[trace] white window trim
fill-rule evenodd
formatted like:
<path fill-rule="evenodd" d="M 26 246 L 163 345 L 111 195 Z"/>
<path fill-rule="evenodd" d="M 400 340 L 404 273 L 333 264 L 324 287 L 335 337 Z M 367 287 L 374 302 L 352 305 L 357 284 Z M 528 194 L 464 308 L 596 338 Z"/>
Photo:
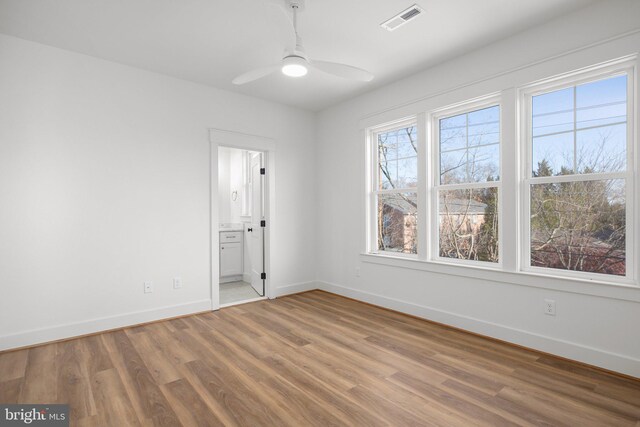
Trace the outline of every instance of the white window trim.
<path fill-rule="evenodd" d="M 520 242 L 519 271 L 540 275 L 625 285 L 637 285 L 636 259 L 638 238 L 634 220 L 637 210 L 637 202 L 634 197 L 637 178 L 637 162 L 635 126 L 636 126 L 635 107 L 636 59 L 605 66 L 599 66 L 566 75 L 560 78 L 553 78 L 523 87 L 518 92 L 518 102 L 520 106 L 519 129 L 519 140 L 524 143 L 520 161 L 520 213 L 519 218 Z M 530 194 L 531 184 L 539 184 L 561 182 L 578 182 L 610 179 L 625 179 L 626 229 L 626 273 L 625 277 L 612 275 L 556 269 L 543 267 L 531 266 L 530 239 Z M 531 104 L 533 96 L 625 74 L 627 75 L 627 169 L 623 172 L 566 175 L 555 177 L 532 178 L 532 159 Z"/>
<path fill-rule="evenodd" d="M 499 270 L 477 265 L 458 265 L 433 261 L 424 261 L 413 258 L 409 259 L 388 254 L 380 254 L 360 253 L 360 260 L 365 263 L 434 273 L 454 277 L 462 277 L 487 282 L 503 283 L 512 286 L 521 286 L 554 290 L 564 292 L 597 296 L 628 301 L 640 302 L 640 288 L 632 284 L 613 283 L 601 280 L 589 280 L 582 278 L 557 276 L 549 274 L 540 274 L 533 272 Z"/>
<path fill-rule="evenodd" d="M 529 271 L 522 269 L 523 243 L 520 235 L 522 230 L 523 190 L 523 171 L 521 166 L 526 148 L 522 146 L 523 116 L 521 97 L 524 92 L 541 84 L 573 79 L 578 85 L 577 76 L 584 76 L 585 72 L 602 73 L 618 71 L 625 68 L 633 70 L 629 79 L 635 87 L 628 86 L 628 102 L 636 110 L 639 101 L 636 95 L 638 80 L 637 72 L 638 56 L 628 55 L 589 67 L 584 67 L 568 73 L 558 72 L 554 77 L 535 80 L 530 78 L 516 85 L 506 84 L 502 87 L 494 85 L 490 97 L 499 92 L 501 99 L 501 176 L 502 188 L 500 218 L 501 236 L 500 245 L 502 268 L 483 265 L 492 263 L 477 262 L 458 264 L 450 261 L 442 262 L 430 259 L 431 246 L 426 240 L 431 229 L 431 202 L 427 192 L 432 168 L 430 159 L 434 158 L 428 136 L 432 133 L 430 115 L 442 110 L 431 102 L 417 103 L 412 109 L 400 108 L 381 117 L 386 124 L 372 126 L 373 118 L 363 125 L 361 135 L 365 141 L 365 185 L 363 193 L 365 224 L 364 248 L 360 255 L 360 261 L 384 266 L 423 271 L 495 282 L 518 286 L 523 286 L 640 302 L 640 288 L 637 265 L 634 277 L 624 281 L 612 281 L 610 275 L 596 274 L 590 277 L 569 272 L 565 275 L 559 274 L 562 270 L 533 268 Z M 418 210 L 428 214 L 418 216 L 418 256 L 392 252 L 372 252 L 372 235 L 375 243 L 376 234 L 375 212 L 371 205 L 371 175 L 373 163 L 371 156 L 371 131 L 397 126 L 403 122 L 418 120 Z M 640 174 L 638 170 L 640 151 L 635 149 L 638 144 L 638 118 L 635 112 L 628 124 L 633 135 L 627 139 L 632 148 L 627 152 L 633 162 L 628 163 L 628 172 L 633 174 L 633 179 L 627 182 L 627 207 L 633 206 L 633 212 L 640 213 L 638 196 L 631 203 L 629 195 L 635 194 L 640 186 Z M 640 254 L 640 227 L 636 226 L 632 234 L 627 231 L 634 241 L 634 253 L 636 257 Z M 447 98 L 457 97 L 462 101 L 457 104 L 446 103 L 451 106 L 470 104 L 458 90 L 453 89 L 447 93 Z M 504 209 L 517 212 L 513 215 L 503 215 Z M 627 224 L 634 223 L 627 209 Z M 487 96 L 473 98 L 479 103 Z M 509 233 L 510 239 L 503 239 L 505 233 Z"/>
<path fill-rule="evenodd" d="M 430 155 L 428 184 L 429 200 L 429 209 L 427 213 L 430 218 L 431 227 L 429 228 L 430 236 L 428 259 L 434 262 L 473 266 L 499 270 L 503 269 L 503 257 L 502 242 L 503 238 L 502 215 L 503 208 L 502 195 L 503 163 L 502 98 L 500 94 L 493 94 L 487 96 L 435 110 L 429 113 L 430 138 L 427 145 L 430 146 Z M 440 162 L 439 119 L 475 111 L 494 106 L 498 106 L 500 113 L 500 129 L 499 148 L 500 180 L 491 182 L 476 182 L 440 185 Z M 480 189 L 497 187 L 498 197 L 498 262 L 481 261 L 442 257 L 439 254 L 440 235 L 439 228 L 439 203 L 438 190 Z"/>
<path fill-rule="evenodd" d="M 366 152 L 367 150 L 367 218 L 366 222 L 368 225 L 366 249 L 368 253 L 402 258 L 415 259 L 419 257 L 422 240 L 420 236 L 423 234 L 420 229 L 420 215 L 418 215 L 417 232 L 417 243 L 418 253 L 414 254 L 392 251 L 382 251 L 378 250 L 377 231 L 377 198 L 379 194 L 413 193 L 417 193 L 417 212 L 425 212 L 425 207 L 421 201 L 420 193 L 424 192 L 424 183 L 420 184 L 420 177 L 418 177 L 418 185 L 414 188 L 393 189 L 381 190 L 377 188 L 378 176 L 379 171 L 378 164 L 378 159 L 377 134 L 391 131 L 411 126 L 415 126 L 417 131 L 417 137 L 416 142 L 418 165 L 418 175 L 420 170 L 419 163 L 423 144 L 419 129 L 417 116 L 411 116 L 376 127 L 370 128 L 367 133 Z"/>

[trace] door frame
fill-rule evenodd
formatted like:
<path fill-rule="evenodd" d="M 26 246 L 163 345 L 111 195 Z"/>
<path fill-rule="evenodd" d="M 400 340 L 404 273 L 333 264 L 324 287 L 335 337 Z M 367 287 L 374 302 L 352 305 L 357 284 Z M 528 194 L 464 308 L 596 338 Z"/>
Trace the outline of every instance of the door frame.
<path fill-rule="evenodd" d="M 219 237 L 218 174 L 218 147 L 225 147 L 262 152 L 264 157 L 264 163 L 266 170 L 264 191 L 265 215 L 266 225 L 264 239 L 264 268 L 267 275 L 265 282 L 265 296 L 270 299 L 275 298 L 272 285 L 272 253 L 273 245 L 271 231 L 274 225 L 275 199 L 275 160 L 276 144 L 273 139 L 257 135 L 253 135 L 229 130 L 209 128 L 210 152 L 210 270 L 212 311 L 220 309 L 219 290 Z"/>

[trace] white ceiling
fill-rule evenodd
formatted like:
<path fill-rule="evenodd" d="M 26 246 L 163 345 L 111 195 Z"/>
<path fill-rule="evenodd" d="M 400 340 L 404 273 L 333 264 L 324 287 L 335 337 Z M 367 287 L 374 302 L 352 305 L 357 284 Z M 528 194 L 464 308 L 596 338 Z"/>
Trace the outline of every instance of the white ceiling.
<path fill-rule="evenodd" d="M 370 83 L 353 82 L 313 71 L 303 78 L 292 79 L 278 73 L 243 86 L 235 86 L 230 82 L 236 75 L 253 68 L 278 62 L 291 39 L 285 15 L 267 0 L 0 0 L 0 32 L 22 38 L 216 87 L 263 98 L 311 110 L 319 110 L 340 101 L 409 75 L 442 61 L 587 5 L 596 0 L 415 0 L 427 12 L 394 32 L 383 30 L 379 24 L 413 4 L 413 0 L 306 0 L 306 9 L 299 16 L 299 27 L 307 52 L 312 58 L 347 63 L 373 72 L 377 77 Z"/>

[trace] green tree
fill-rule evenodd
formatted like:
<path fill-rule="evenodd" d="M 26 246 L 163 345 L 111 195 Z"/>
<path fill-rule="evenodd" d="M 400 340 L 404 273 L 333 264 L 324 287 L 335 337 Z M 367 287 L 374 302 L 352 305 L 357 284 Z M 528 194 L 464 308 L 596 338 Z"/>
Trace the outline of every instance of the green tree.
<path fill-rule="evenodd" d="M 496 188 L 487 188 L 482 190 L 480 199 L 486 206 L 484 210 L 484 221 L 480 228 L 480 232 L 477 259 L 481 261 L 497 262 L 499 257 L 498 248 L 498 207 L 497 192 Z"/>

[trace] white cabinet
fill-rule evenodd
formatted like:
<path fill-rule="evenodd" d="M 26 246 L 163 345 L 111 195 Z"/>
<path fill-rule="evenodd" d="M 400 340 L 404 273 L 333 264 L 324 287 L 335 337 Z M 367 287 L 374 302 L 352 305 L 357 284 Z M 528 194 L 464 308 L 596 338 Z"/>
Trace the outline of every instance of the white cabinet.
<path fill-rule="evenodd" d="M 243 253 L 242 232 L 220 232 L 220 277 L 235 276 L 243 275 Z"/>

